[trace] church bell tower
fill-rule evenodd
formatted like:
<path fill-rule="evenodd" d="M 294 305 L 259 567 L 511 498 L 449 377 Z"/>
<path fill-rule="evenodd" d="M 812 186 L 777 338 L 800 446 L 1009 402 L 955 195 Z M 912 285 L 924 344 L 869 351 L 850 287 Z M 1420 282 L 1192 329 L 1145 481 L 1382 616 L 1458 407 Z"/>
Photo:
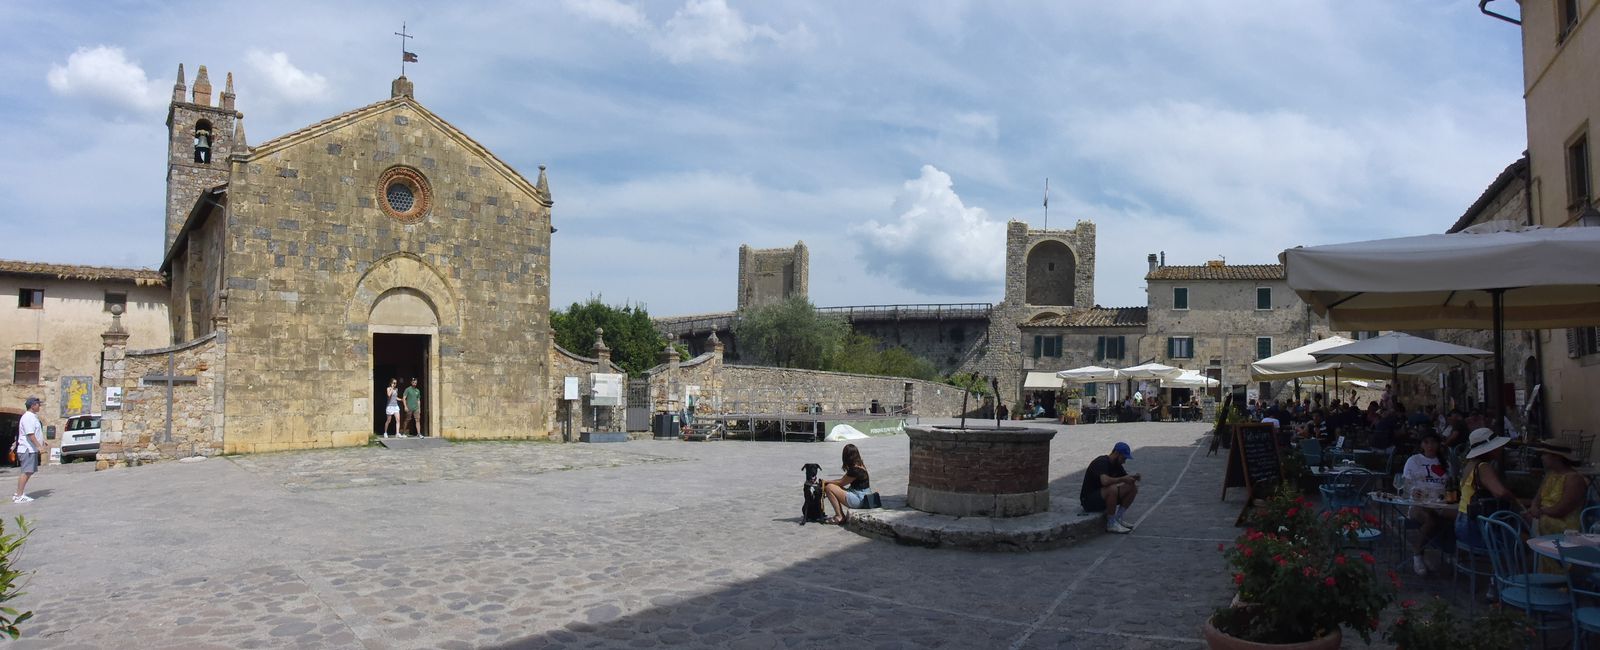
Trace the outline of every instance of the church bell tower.
<path fill-rule="evenodd" d="M 205 65 L 200 66 L 191 92 L 186 96 L 184 67 L 180 64 L 166 123 L 169 133 L 167 184 L 167 210 L 163 252 L 169 251 L 196 201 L 206 191 L 227 181 L 229 177 L 229 155 L 248 151 L 241 133 L 236 133 L 236 128 L 241 128 L 242 113 L 236 111 L 232 74 L 228 73 L 225 87 L 216 106 L 212 106 L 212 88 Z"/>

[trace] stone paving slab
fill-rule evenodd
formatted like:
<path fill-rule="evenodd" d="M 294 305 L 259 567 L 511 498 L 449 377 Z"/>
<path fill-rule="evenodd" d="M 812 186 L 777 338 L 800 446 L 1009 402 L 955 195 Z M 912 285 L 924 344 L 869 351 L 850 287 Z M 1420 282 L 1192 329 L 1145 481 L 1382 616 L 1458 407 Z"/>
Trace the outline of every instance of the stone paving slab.
<path fill-rule="evenodd" d="M 26 512 L 39 528 L 20 567 L 34 572 L 21 606 L 38 612 L 17 647 L 169 647 L 356 647 L 383 648 L 560 647 L 948 647 L 1198 648 L 1202 616 L 1226 600 L 1227 579 L 1214 542 L 1203 538 L 1212 521 L 1230 523 L 1239 505 L 1215 500 L 1223 463 L 1195 453 L 1201 426 L 1175 424 L 1073 426 L 1051 444 L 1052 488 L 1075 496 L 1083 466 L 1119 439 L 1133 444 L 1145 487 L 1131 514 L 1145 519 L 1134 535 L 1097 537 L 1077 546 L 1032 553 L 984 553 L 883 544 L 833 526 L 799 525 L 802 463 L 838 467 L 839 444 L 637 441 L 623 445 L 465 444 L 438 453 L 353 449 L 261 455 L 99 472 L 40 472 L 34 485 L 41 499 L 2 514 Z M 858 440 L 879 492 L 903 498 L 908 461 L 905 437 Z M 1123 611 L 1093 605 L 1107 600 L 1122 603 Z"/>

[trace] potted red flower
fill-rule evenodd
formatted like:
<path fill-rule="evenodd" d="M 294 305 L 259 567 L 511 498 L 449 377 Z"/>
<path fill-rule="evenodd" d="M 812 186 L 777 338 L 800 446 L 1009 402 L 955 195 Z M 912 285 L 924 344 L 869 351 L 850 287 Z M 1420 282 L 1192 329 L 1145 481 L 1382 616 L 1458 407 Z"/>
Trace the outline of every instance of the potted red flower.
<path fill-rule="evenodd" d="M 1399 578 L 1391 570 L 1384 579 L 1374 574 L 1375 558 L 1369 553 L 1341 548 L 1364 526 L 1371 525 L 1366 516 L 1354 511 L 1318 515 L 1311 503 L 1293 493 L 1292 488 L 1279 494 L 1253 515 L 1252 526 L 1230 547 L 1222 546 L 1239 590 L 1239 605 L 1221 608 L 1206 622 L 1203 632 L 1210 648 L 1338 648 L 1342 643 L 1343 628 L 1348 627 L 1368 642 L 1378 626 L 1380 612 L 1393 600 Z"/>

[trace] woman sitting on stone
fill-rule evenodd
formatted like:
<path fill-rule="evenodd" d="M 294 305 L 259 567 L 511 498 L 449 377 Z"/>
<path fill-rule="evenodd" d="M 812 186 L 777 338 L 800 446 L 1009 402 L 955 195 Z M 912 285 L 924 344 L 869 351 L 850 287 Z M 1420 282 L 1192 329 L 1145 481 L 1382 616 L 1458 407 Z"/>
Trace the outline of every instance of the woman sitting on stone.
<path fill-rule="evenodd" d="M 823 481 L 824 491 L 833 507 L 835 515 L 828 523 L 841 524 L 847 523 L 849 516 L 849 508 L 860 508 L 865 497 L 871 493 L 869 473 L 855 444 L 847 444 L 842 451 L 842 464 L 845 475 L 838 479 Z"/>

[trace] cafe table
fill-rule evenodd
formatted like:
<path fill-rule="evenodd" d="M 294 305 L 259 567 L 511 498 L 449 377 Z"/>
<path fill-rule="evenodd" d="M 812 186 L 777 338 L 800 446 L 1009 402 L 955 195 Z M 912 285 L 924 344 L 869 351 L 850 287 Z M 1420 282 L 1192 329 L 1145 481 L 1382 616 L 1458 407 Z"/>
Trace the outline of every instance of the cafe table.
<path fill-rule="evenodd" d="M 1448 502 L 1441 499 L 1424 496 L 1420 498 L 1379 491 L 1368 492 L 1367 497 L 1372 504 L 1379 509 L 1379 519 L 1385 533 L 1393 539 L 1397 562 L 1402 563 L 1408 559 L 1405 551 L 1407 544 L 1405 536 L 1408 521 L 1412 519 L 1411 512 L 1414 507 L 1440 512 L 1456 511 L 1459 507 L 1459 502 Z"/>
<path fill-rule="evenodd" d="M 1590 569 L 1600 569 L 1600 534 L 1559 533 L 1555 534 L 1533 537 L 1527 540 L 1527 545 L 1538 555 L 1559 561 L 1563 560 L 1562 555 L 1564 551 L 1566 563 Z M 1557 551 L 1557 543 L 1563 548 Z"/>

